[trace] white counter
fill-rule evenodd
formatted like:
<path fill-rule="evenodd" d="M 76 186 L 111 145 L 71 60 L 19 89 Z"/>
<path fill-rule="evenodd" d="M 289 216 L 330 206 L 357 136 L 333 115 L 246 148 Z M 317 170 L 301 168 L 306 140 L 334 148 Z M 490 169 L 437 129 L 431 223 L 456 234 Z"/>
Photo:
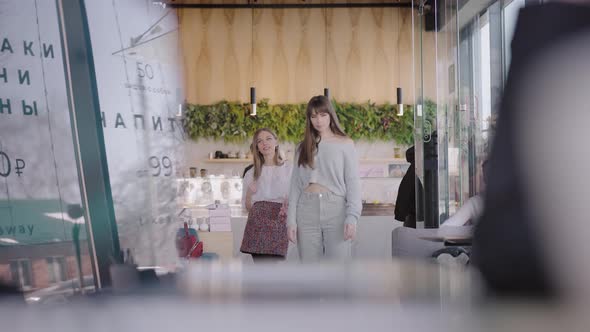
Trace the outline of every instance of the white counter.
<path fill-rule="evenodd" d="M 355 259 L 372 260 L 384 260 L 391 259 L 391 232 L 397 227 L 402 226 L 402 223 L 394 220 L 393 216 L 362 216 L 358 224 L 357 237 L 353 245 L 353 256 Z M 243 254 L 239 250 L 242 240 L 247 218 L 245 217 L 232 217 L 232 231 L 231 237 L 234 241 L 231 245 L 231 250 L 234 258 L 238 258 L 247 261 L 251 261 L 251 256 L 247 254 Z M 211 241 L 229 241 L 229 237 L 215 237 L 204 235 L 205 247 L 205 251 L 210 251 L 206 248 L 212 248 L 227 247 L 229 243 L 211 243 Z M 288 261 L 299 260 L 296 245 L 290 243 L 287 258 Z M 206 243 L 208 239 L 210 243 Z"/>

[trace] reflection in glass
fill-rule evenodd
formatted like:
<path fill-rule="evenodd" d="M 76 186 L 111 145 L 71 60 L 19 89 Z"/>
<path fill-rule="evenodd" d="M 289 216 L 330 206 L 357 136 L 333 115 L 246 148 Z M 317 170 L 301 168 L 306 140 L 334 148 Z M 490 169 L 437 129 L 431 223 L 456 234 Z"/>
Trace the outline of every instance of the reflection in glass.
<path fill-rule="evenodd" d="M 56 2 L 27 0 L 18 2 L 18 7 L 10 0 L 0 0 L 0 18 L 2 45 L 0 53 L 0 168 L 0 281 L 15 284 L 27 293 L 46 288 L 65 280 L 79 278 L 82 274 L 90 276 L 89 284 L 93 285 L 92 268 L 83 213 L 76 216 L 68 216 L 68 207 L 82 205 L 72 134 Z M 78 260 L 74 247 L 75 239 L 79 242 L 81 250 Z"/>

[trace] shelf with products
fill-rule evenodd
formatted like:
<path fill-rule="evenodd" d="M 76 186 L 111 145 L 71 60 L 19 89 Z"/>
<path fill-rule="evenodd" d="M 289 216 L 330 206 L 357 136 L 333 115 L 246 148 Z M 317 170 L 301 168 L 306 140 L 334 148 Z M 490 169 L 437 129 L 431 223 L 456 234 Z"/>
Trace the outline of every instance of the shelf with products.
<path fill-rule="evenodd" d="M 399 160 L 391 159 L 367 159 L 359 163 L 359 175 L 361 179 L 390 179 L 401 178 L 407 171 L 410 164 L 406 162 L 400 162 Z M 241 174 L 246 163 L 240 163 L 235 161 L 233 162 L 226 162 L 226 166 L 232 168 L 217 169 L 213 169 L 213 172 L 231 174 L 234 176 L 223 176 L 219 175 L 215 176 L 208 176 L 204 178 L 200 177 L 196 177 L 191 179 L 202 179 L 196 181 L 203 181 L 203 179 L 212 178 L 216 178 L 212 181 L 222 181 L 219 179 L 241 179 Z"/>
<path fill-rule="evenodd" d="M 242 206 L 242 179 L 239 177 L 226 177 L 222 175 L 216 176 L 212 175 L 204 178 L 199 177 L 193 178 L 177 179 L 177 202 L 180 208 L 186 209 L 193 218 L 207 218 L 209 205 L 216 203 L 225 204 L 229 205 L 232 217 L 246 216 L 247 214 Z M 396 195 L 401 178 L 399 177 L 387 176 L 389 168 L 382 168 L 379 170 L 370 171 L 373 177 L 365 177 L 361 178 L 361 188 L 362 192 L 361 197 L 365 203 L 392 204 L 396 200 Z M 401 166 L 402 171 L 408 168 L 401 165 L 394 166 Z M 375 176 L 378 172 L 381 176 Z M 394 172 L 398 170 L 397 167 Z"/>
<path fill-rule="evenodd" d="M 240 206 L 242 197 L 242 179 L 238 176 L 226 177 L 221 175 L 219 176 L 213 176 L 177 179 L 177 195 L 179 202 L 182 206 L 197 207 L 204 207 L 217 201 L 223 203 Z"/>
<path fill-rule="evenodd" d="M 399 158 L 369 158 L 367 159 L 359 159 L 359 163 L 368 163 L 381 164 L 386 163 L 409 164 L 405 159 Z M 242 159 L 238 158 L 219 158 L 217 159 L 205 159 L 204 162 L 207 163 L 235 164 L 238 163 L 253 163 L 251 158 Z"/>
<path fill-rule="evenodd" d="M 359 164 L 359 174 L 362 179 L 391 179 L 402 178 L 407 171 L 410 164 L 404 160 L 391 158 L 393 159 L 363 159 Z"/>
<path fill-rule="evenodd" d="M 250 158 L 243 158 L 245 159 L 239 158 L 223 158 L 219 159 L 205 159 L 204 162 L 207 163 L 229 164 L 241 164 L 252 163 L 252 159 Z"/>

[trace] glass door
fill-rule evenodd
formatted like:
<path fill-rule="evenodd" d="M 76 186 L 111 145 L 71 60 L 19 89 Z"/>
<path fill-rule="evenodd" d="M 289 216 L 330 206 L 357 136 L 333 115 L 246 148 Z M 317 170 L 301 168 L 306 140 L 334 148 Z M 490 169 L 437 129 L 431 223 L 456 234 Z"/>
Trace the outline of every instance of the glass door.
<path fill-rule="evenodd" d="M 27 302 L 33 304 L 60 302 L 71 296 L 94 291 L 95 257 L 85 210 L 86 205 L 76 160 L 77 156 L 73 132 L 73 119 L 70 112 L 64 56 L 61 39 L 58 9 L 55 1 L 22 0 L 17 5 L 11 0 L 0 0 L 0 130 L 0 281 L 14 285 L 22 291 Z"/>

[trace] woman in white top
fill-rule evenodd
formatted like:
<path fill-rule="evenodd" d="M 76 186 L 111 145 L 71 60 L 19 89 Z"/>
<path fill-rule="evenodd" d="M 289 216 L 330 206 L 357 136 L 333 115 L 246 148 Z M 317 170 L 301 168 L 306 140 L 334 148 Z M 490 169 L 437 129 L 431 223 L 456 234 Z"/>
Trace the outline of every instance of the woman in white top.
<path fill-rule="evenodd" d="M 245 174 L 243 182 L 243 203 L 248 212 L 248 218 L 240 251 L 252 255 L 254 261 L 269 261 L 282 260 L 286 256 L 288 247 L 287 229 L 285 220 L 286 216 L 286 206 L 289 187 L 289 178 L 293 167 L 284 161 L 279 154 L 279 148 L 276 134 L 268 128 L 261 128 L 254 134 L 251 149 L 253 153 L 253 167 Z"/>
<path fill-rule="evenodd" d="M 324 96 L 312 97 L 307 106 L 306 125 L 304 138 L 297 148 L 290 187 L 288 217 L 287 216 L 289 240 L 298 243 L 300 257 L 303 262 L 313 262 L 324 258 L 342 260 L 351 258 L 351 241 L 355 238 L 357 222 L 361 214 L 362 207 L 360 179 L 358 171 L 358 160 L 353 142 L 342 130 L 335 112 L 329 99 Z"/>

